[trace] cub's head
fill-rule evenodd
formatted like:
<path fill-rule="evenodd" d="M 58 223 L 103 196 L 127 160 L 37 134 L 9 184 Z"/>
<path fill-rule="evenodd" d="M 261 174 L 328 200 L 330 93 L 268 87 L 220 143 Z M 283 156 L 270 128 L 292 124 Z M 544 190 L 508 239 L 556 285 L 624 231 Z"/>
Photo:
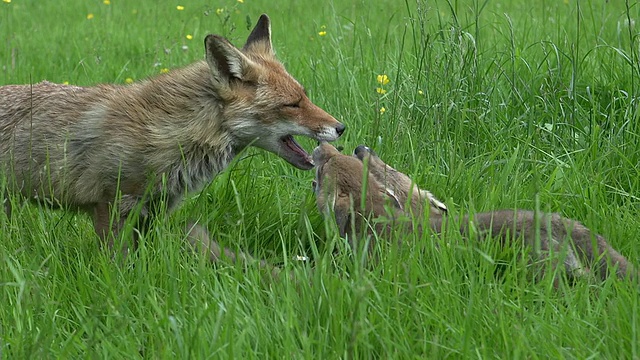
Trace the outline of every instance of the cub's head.
<path fill-rule="evenodd" d="M 206 60 L 211 74 L 212 96 L 222 103 L 221 113 L 226 127 L 239 147 L 251 145 L 273 152 L 298 168 L 308 170 L 314 167 L 311 157 L 294 139 L 294 135 L 301 135 L 320 141 L 333 141 L 339 138 L 345 129 L 344 125 L 310 101 L 303 86 L 291 76 L 276 58 L 272 47 L 270 21 L 267 15 L 262 14 L 242 49 L 238 49 L 221 36 L 209 35 L 205 38 Z"/>
<path fill-rule="evenodd" d="M 356 157 L 342 154 L 334 147 L 325 141 L 313 150 L 313 160 L 316 165 L 316 176 L 313 186 L 317 201 L 318 209 L 327 219 L 333 213 L 341 236 L 350 235 L 352 240 L 368 233 L 374 228 L 379 234 L 386 229 L 390 221 L 378 222 L 369 220 L 386 218 L 392 220 L 402 215 L 399 211 L 400 205 L 394 195 L 374 177 L 366 171 L 363 162 Z"/>
<path fill-rule="evenodd" d="M 412 211 L 415 216 L 422 216 L 424 209 L 425 200 L 429 203 L 431 216 L 439 216 L 447 212 L 446 205 L 437 199 L 433 194 L 426 190 L 420 189 L 410 177 L 388 165 L 378 157 L 374 151 L 365 145 L 358 145 L 354 151 L 354 156 L 363 162 L 367 162 L 369 172 L 394 195 L 405 212 Z M 410 209 L 406 207 L 409 205 Z"/>

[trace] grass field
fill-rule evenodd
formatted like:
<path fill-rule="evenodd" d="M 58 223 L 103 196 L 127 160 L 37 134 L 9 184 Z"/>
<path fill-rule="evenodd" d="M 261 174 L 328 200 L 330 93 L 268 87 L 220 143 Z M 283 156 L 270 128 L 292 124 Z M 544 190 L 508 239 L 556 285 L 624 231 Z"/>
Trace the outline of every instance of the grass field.
<path fill-rule="evenodd" d="M 640 263 L 640 76 L 639 5 L 637 1 L 443 1 L 231 1 L 35 1 L 0 1 L 0 85 L 46 81 L 87 85 L 105 82 L 124 83 L 149 77 L 203 58 L 203 37 L 209 33 L 223 34 L 240 47 L 261 12 L 271 16 L 274 47 L 289 70 L 308 90 L 313 101 L 348 125 L 340 144 L 350 151 L 361 142 L 372 147 L 390 164 L 407 173 L 447 203 L 454 213 L 516 207 L 558 212 L 581 221 L 605 237 L 634 263 Z M 0 358 L 493 358 L 589 358 L 640 359 L 640 300 L 638 284 L 612 279 L 596 284 L 584 282 L 554 292 L 549 281 L 532 283 L 514 251 L 500 252 L 488 245 L 469 244 L 456 237 L 408 236 L 406 248 L 390 251 L 376 267 L 364 269 L 348 256 L 332 256 L 332 248 L 346 248 L 331 226 L 321 221 L 311 189 L 312 172 L 299 171 L 265 151 L 249 150 L 201 194 L 192 197 L 176 212 L 156 221 L 137 252 L 121 266 L 100 250 L 89 217 L 24 205 L 10 220 L 0 211 Z M 299 280 L 270 281 L 258 268 L 220 264 L 215 267 L 185 250 L 181 224 L 198 217 L 222 244 L 286 266 Z M 291 259 L 300 253 L 312 257 L 312 264 L 295 263 Z M 389 83 L 379 84 L 377 75 L 387 75 Z M 308 151 L 315 144 L 301 139 Z"/>

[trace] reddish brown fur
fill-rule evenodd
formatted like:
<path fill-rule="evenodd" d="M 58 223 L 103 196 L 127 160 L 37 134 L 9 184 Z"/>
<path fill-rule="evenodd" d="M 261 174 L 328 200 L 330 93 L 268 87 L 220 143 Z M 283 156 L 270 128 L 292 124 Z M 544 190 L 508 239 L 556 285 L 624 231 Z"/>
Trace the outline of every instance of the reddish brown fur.
<path fill-rule="evenodd" d="M 186 193 L 197 191 L 212 180 L 244 148 L 251 145 L 276 153 L 296 167 L 307 170 L 313 167 L 310 157 L 293 140 L 293 134 L 330 142 L 341 136 L 344 126 L 309 100 L 302 87 L 277 60 L 272 49 L 269 18 L 263 14 L 241 51 L 220 36 L 210 35 L 205 38 L 206 60 L 129 86 L 105 85 L 86 87 L 53 84 L 45 81 L 34 85 L 12 85 L 0 87 L 0 175 L 7 176 L 8 190 L 26 197 L 70 209 L 84 210 L 92 215 L 97 232 L 103 238 L 111 236 L 110 247 L 132 209 L 139 207 L 142 219 L 154 214 L 160 204 L 172 208 L 179 203 Z M 118 217 L 110 227 L 111 208 L 118 198 Z"/>
<path fill-rule="evenodd" d="M 419 189 L 409 177 L 387 165 L 367 147 L 359 146 L 355 152 L 355 157 L 341 154 L 331 145 L 324 143 L 316 148 L 313 153 L 317 168 L 315 189 L 319 209 L 326 216 L 334 212 L 341 234 L 355 239 L 362 238 L 374 230 L 383 236 L 397 226 L 394 220 L 402 216 L 413 216 L 417 223 L 402 224 L 404 230 L 423 231 L 421 221 L 424 217 L 425 201 L 429 203 L 429 227 L 436 233 L 446 232 L 446 221 L 458 221 L 446 218 L 446 207 L 428 192 Z M 548 214 L 516 209 L 473 214 L 459 219 L 461 233 L 466 237 L 476 237 L 480 239 L 498 239 L 502 246 L 512 246 L 514 241 L 521 241 L 533 250 L 531 262 L 536 263 L 553 253 L 552 266 L 557 266 L 559 255 L 569 278 L 576 278 L 591 272 L 603 279 L 607 277 L 612 266 L 616 269 L 616 275 L 621 278 L 636 277 L 637 273 L 627 259 L 610 246 L 603 237 L 592 232 L 578 221 L 565 218 L 558 214 Z M 359 201 L 343 202 L 332 200 L 341 197 L 359 199 L 362 192 L 363 163 L 366 163 L 368 184 L 378 196 L 366 198 L 364 209 Z M 395 208 L 380 206 L 385 203 L 384 190 L 393 189 Z M 360 219 L 368 219 L 369 223 L 383 224 L 376 227 L 365 227 Z M 403 210 L 403 204 L 410 204 L 410 208 Z M 358 219 L 349 218 L 352 214 L 358 214 Z M 359 167 L 353 160 L 357 158 L 361 163 Z"/>

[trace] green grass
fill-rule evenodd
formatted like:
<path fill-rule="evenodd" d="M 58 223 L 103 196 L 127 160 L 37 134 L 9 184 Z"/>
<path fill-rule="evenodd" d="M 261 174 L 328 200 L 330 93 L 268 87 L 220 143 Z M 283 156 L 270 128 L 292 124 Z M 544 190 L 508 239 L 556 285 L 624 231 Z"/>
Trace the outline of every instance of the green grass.
<path fill-rule="evenodd" d="M 350 151 L 361 142 L 373 147 L 389 163 L 407 173 L 458 212 L 515 207 L 556 211 L 581 221 L 610 240 L 611 244 L 635 263 L 640 263 L 640 152 L 638 28 L 639 3 L 632 1 L 479 1 L 304 1 L 185 2 L 129 1 L 24 1 L 0 2 L 0 84 L 52 81 L 83 85 L 141 79 L 203 58 L 203 37 L 210 32 L 224 34 L 240 47 L 261 12 L 271 14 L 274 46 L 290 72 L 309 89 L 312 100 L 349 126 L 340 144 Z M 251 149 L 202 193 L 186 201 L 176 213 L 158 220 L 136 254 L 121 267 L 99 248 L 88 217 L 25 205 L 10 219 L 0 213 L 0 358 L 446 358 L 640 358 L 640 310 L 638 285 L 613 279 L 600 284 L 580 283 L 560 291 L 552 291 L 549 280 L 532 284 L 515 255 L 501 254 L 489 245 L 473 246 L 457 238 L 409 237 L 403 249 L 389 249 L 378 266 L 364 270 L 346 256 L 332 256 L 331 248 L 345 246 L 318 214 L 311 190 L 312 172 L 300 172 L 271 154 Z M 219 242 L 283 265 L 295 272 L 297 281 L 268 281 L 258 269 L 221 264 L 215 267 L 185 250 L 180 225 L 194 217 L 206 223 Z M 313 268 L 290 261 L 298 253 L 314 257 Z M 384 96 L 376 92 L 376 75 L 388 74 Z M 302 141 L 307 150 L 315 144 Z"/>

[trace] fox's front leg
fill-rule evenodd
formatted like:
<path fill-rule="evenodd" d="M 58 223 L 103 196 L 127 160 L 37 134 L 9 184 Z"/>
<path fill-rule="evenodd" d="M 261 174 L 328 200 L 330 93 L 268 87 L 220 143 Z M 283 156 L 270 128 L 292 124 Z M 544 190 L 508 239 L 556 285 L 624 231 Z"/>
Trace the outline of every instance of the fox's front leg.
<path fill-rule="evenodd" d="M 208 230 L 200 225 L 191 223 L 186 226 L 187 239 L 193 250 L 200 253 L 208 258 L 211 263 L 217 263 L 221 261 L 228 261 L 235 264 L 239 262 L 245 265 L 251 264 L 257 262 L 260 268 L 269 272 L 273 278 L 278 277 L 281 271 L 278 267 L 271 265 L 264 260 L 257 260 L 248 254 L 241 252 L 235 252 L 227 248 L 221 246 L 214 240 L 210 238 Z"/>
<path fill-rule="evenodd" d="M 147 207 L 140 203 L 141 199 L 133 196 L 124 196 L 117 204 L 118 209 L 114 213 L 113 208 L 113 204 L 105 202 L 96 204 L 94 208 L 93 217 L 94 227 L 96 232 L 100 238 L 103 246 L 106 245 L 112 251 L 120 234 L 122 231 L 130 214 L 140 206 L 138 217 L 134 231 L 130 239 L 125 239 L 122 245 L 121 252 L 124 258 L 128 255 L 130 249 L 136 250 L 137 246 L 137 242 L 138 232 L 144 231 L 144 227 L 148 220 L 148 211 Z"/>
<path fill-rule="evenodd" d="M 4 204 L 2 206 L 7 217 L 7 219 L 11 219 L 11 213 L 12 209 L 11 206 L 11 202 L 8 195 L 8 190 L 7 190 L 4 186 L 0 187 L 0 203 Z"/>
<path fill-rule="evenodd" d="M 235 263 L 236 257 L 234 253 L 225 248 L 221 248 L 217 242 L 210 239 L 209 233 L 205 227 L 191 223 L 187 225 L 186 230 L 187 238 L 193 249 L 209 258 L 209 260 L 213 263 L 220 261 L 223 254 L 230 260 Z"/>
<path fill-rule="evenodd" d="M 4 206 L 4 209 L 7 219 L 10 219 L 11 217 L 12 209 L 10 201 L 6 195 L 3 195 Z"/>

